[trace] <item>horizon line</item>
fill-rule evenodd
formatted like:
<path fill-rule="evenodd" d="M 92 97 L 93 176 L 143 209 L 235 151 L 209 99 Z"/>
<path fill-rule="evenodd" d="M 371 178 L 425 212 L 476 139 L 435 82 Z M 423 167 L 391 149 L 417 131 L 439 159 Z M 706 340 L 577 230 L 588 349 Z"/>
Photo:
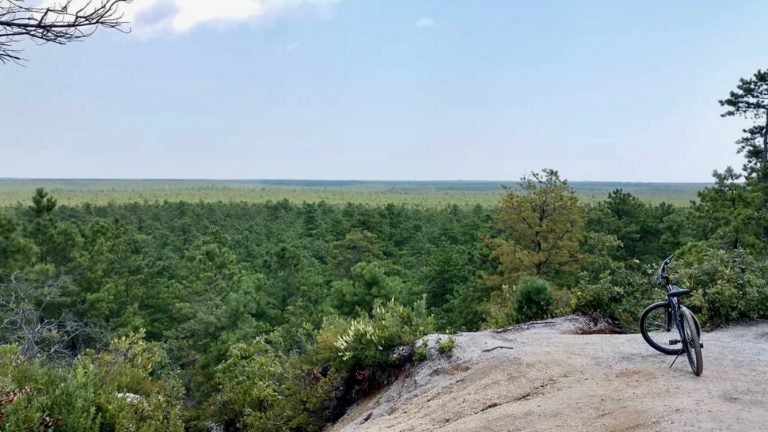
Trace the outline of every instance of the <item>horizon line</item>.
<path fill-rule="evenodd" d="M 169 178 L 153 177 L 141 178 L 119 177 L 112 178 L 106 177 L 0 177 L 0 181 L 180 181 L 243 182 L 345 182 L 368 183 L 519 183 L 521 179 L 515 180 L 473 179 L 352 179 L 311 179 L 289 178 Z M 617 183 L 650 184 L 685 184 L 694 185 L 711 184 L 714 182 L 694 181 L 651 181 L 629 180 L 578 180 L 562 179 L 570 183 Z"/>

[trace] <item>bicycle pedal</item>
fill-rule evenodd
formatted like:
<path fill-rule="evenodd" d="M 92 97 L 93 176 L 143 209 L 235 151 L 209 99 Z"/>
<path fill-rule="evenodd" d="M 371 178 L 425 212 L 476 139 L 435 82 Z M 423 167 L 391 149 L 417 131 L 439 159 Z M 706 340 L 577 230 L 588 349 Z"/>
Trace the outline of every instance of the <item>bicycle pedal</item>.
<path fill-rule="evenodd" d="M 678 339 L 671 339 L 673 340 L 669 340 L 669 345 L 675 345 L 680 343 L 681 341 Z"/>

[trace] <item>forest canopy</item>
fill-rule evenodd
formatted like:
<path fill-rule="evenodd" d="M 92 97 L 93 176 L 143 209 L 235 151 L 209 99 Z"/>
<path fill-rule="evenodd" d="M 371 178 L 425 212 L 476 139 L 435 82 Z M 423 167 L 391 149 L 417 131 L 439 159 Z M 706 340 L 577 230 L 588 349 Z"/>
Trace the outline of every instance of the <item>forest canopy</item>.
<path fill-rule="evenodd" d="M 285 199 L 262 202 L 195 202 L 175 201 L 61 205 L 52 192 L 39 188 L 24 203 L 0 209 L 0 429 L 26 431 L 30 425 L 69 431 L 115 431 L 137 426 L 144 431 L 205 430 L 216 424 L 225 430 L 315 431 L 339 417 L 353 400 L 392 378 L 400 366 L 428 355 L 416 344 L 420 337 L 431 332 L 468 331 L 577 312 L 609 320 L 632 332 L 643 307 L 660 295 L 651 278 L 652 269 L 672 251 L 678 257 L 670 271 L 676 282 L 694 291 L 688 303 L 708 328 L 743 319 L 768 318 L 768 189 L 759 142 L 764 106 L 750 98 L 761 96 L 766 73 L 759 72 L 723 102 L 729 115 L 747 113 L 756 123 L 738 149 L 748 154 L 742 173 L 727 166 L 690 206 L 646 202 L 626 190 L 615 189 L 604 200 L 584 202 L 554 169 L 528 173 L 494 205 L 439 205 L 294 202 Z"/>

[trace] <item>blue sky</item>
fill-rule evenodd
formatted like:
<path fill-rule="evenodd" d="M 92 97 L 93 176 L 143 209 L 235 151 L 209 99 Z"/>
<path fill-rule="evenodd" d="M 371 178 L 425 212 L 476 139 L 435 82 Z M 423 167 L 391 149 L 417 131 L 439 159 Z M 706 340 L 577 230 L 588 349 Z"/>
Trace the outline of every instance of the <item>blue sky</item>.
<path fill-rule="evenodd" d="M 549 166 L 571 180 L 656 181 L 709 181 L 712 170 L 742 164 L 733 144 L 744 122 L 721 118 L 718 102 L 743 77 L 768 66 L 768 1 L 596 1 L 244 0 L 136 0 L 132 34 L 101 31 L 87 41 L 62 47 L 25 45 L 26 66 L 0 66 L 3 95 L 0 147 L 0 177 L 113 178 L 473 179 L 510 180 Z M 216 4 L 216 11 L 200 4 Z"/>

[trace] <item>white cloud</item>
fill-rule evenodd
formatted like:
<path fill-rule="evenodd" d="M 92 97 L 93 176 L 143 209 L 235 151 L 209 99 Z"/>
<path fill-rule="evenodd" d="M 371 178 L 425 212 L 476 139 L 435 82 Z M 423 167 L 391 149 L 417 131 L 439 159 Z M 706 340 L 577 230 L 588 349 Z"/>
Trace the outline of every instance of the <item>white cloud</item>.
<path fill-rule="evenodd" d="M 269 14 L 305 6 L 323 7 L 331 5 L 342 0 L 135 0 L 123 6 L 123 12 L 126 19 L 131 22 L 131 27 L 138 33 L 163 31 L 180 32 L 188 31 L 200 25 L 211 23 L 235 23 L 249 21 Z M 43 0 L 43 4 L 59 4 L 62 0 Z M 81 2 L 85 4 L 88 0 L 77 0 L 73 3 Z"/>
<path fill-rule="evenodd" d="M 416 25 L 417 27 L 422 28 L 434 28 L 438 26 L 437 22 L 432 18 L 426 17 L 424 17 L 417 20 Z"/>

